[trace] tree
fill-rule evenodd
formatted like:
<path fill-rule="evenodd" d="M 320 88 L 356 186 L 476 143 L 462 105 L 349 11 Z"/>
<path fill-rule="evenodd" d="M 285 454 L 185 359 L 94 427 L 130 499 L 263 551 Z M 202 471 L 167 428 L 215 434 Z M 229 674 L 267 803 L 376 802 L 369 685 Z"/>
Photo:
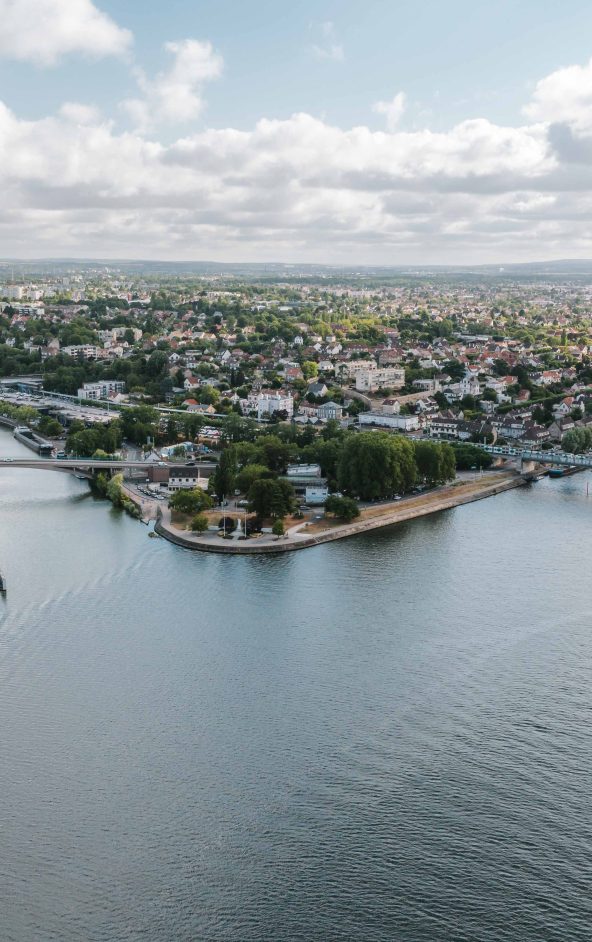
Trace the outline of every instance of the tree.
<path fill-rule="evenodd" d="M 456 466 L 458 470 L 467 470 L 474 467 L 483 468 L 488 468 L 492 464 L 493 458 L 489 453 L 474 445 L 465 442 L 450 446 L 455 456 Z"/>
<path fill-rule="evenodd" d="M 573 429 L 565 433 L 562 440 L 562 446 L 565 451 L 572 454 L 580 454 L 586 452 L 592 447 L 592 430 L 587 427 Z"/>
<path fill-rule="evenodd" d="M 318 364 L 314 361 L 304 361 L 301 367 L 304 378 L 308 380 L 317 376 L 319 371 Z"/>
<path fill-rule="evenodd" d="M 237 470 L 236 454 L 233 446 L 227 446 L 222 452 L 217 466 L 212 477 L 211 486 L 221 502 L 227 495 L 231 493 L 235 486 L 235 481 Z"/>
<path fill-rule="evenodd" d="M 453 449 L 446 443 L 439 443 L 427 441 L 415 441 L 414 445 L 415 457 L 418 473 L 427 484 L 434 485 L 454 479 L 456 472 L 456 463 Z"/>
<path fill-rule="evenodd" d="M 268 477 L 272 477 L 273 473 L 264 465 L 258 464 L 248 464 L 238 473 L 235 479 L 236 488 L 245 494 L 249 491 L 252 484 L 258 479 Z"/>
<path fill-rule="evenodd" d="M 365 432 L 347 437 L 338 467 L 339 488 L 351 496 L 357 496 L 364 500 L 377 499 L 388 497 L 396 493 L 410 490 L 416 482 L 417 473 L 413 445 L 408 439 L 383 432 Z"/>
<path fill-rule="evenodd" d="M 294 507 L 295 497 L 292 485 L 285 481 L 262 478 L 253 483 L 248 491 L 249 510 L 256 513 L 258 517 L 268 517 L 279 518 L 291 513 Z"/>
<path fill-rule="evenodd" d="M 171 497 L 169 501 L 170 508 L 179 512 L 187 514 L 196 514 L 213 507 L 213 499 L 201 488 L 195 488 L 193 489 L 181 489 L 175 492 Z"/>
<path fill-rule="evenodd" d="M 279 518 L 274 521 L 272 532 L 278 539 L 285 534 L 285 527 L 283 519 Z"/>
<path fill-rule="evenodd" d="M 256 442 L 256 453 L 258 462 L 265 465 L 271 470 L 277 473 L 285 473 L 288 463 L 295 456 L 296 452 L 294 445 L 283 442 L 277 435 L 265 435 L 258 438 Z"/>
<path fill-rule="evenodd" d="M 198 394 L 198 401 L 200 404 L 216 406 L 220 400 L 220 392 L 215 388 L 209 385 L 205 385 Z"/>
<path fill-rule="evenodd" d="M 206 515 L 202 513 L 199 513 L 193 517 L 191 521 L 191 531 L 200 533 L 205 532 L 208 528 L 209 524 Z"/>
<path fill-rule="evenodd" d="M 325 504 L 325 512 L 333 515 L 347 522 L 352 520 L 359 516 L 359 508 L 357 502 L 352 498 L 346 496 L 330 495 Z"/>
<path fill-rule="evenodd" d="M 61 435 L 64 430 L 63 426 L 55 419 L 44 414 L 39 421 L 38 428 L 41 434 L 51 437 L 56 437 Z"/>

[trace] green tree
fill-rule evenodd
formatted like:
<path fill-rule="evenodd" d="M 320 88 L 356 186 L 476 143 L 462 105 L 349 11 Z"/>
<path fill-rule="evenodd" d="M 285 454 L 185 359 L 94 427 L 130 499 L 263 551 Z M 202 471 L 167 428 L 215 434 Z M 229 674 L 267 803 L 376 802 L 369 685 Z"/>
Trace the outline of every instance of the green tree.
<path fill-rule="evenodd" d="M 454 479 L 456 472 L 456 463 L 453 449 L 446 443 L 441 443 L 419 440 L 414 443 L 415 458 L 419 476 L 430 485 L 439 484 Z"/>
<path fill-rule="evenodd" d="M 313 378 L 317 376 L 319 371 L 318 364 L 314 361 L 304 361 L 301 367 L 304 378 L 308 380 Z"/>
<path fill-rule="evenodd" d="M 212 508 L 213 504 L 212 497 L 200 488 L 192 489 L 181 489 L 175 492 L 170 498 L 169 503 L 170 508 L 179 512 L 189 514 L 197 514 L 205 510 Z"/>
<path fill-rule="evenodd" d="M 223 450 L 211 480 L 211 488 L 222 502 L 234 489 L 237 470 L 236 454 L 233 446 L 227 446 Z"/>
<path fill-rule="evenodd" d="M 285 534 L 285 525 L 283 519 L 279 518 L 274 521 L 272 529 L 272 532 L 278 539 Z"/>
<path fill-rule="evenodd" d="M 450 446 L 454 453 L 457 470 L 467 470 L 474 467 L 483 469 L 491 466 L 493 458 L 489 453 L 474 445 L 465 442 Z"/>
<path fill-rule="evenodd" d="M 325 504 L 325 512 L 333 515 L 347 522 L 352 520 L 359 516 L 359 508 L 357 502 L 352 498 L 346 496 L 330 495 Z"/>
<path fill-rule="evenodd" d="M 280 518 L 292 512 L 295 502 L 294 488 L 288 482 L 266 478 L 261 478 L 252 483 L 248 493 L 249 510 L 256 513 L 258 517 L 267 518 L 267 517 Z"/>
<path fill-rule="evenodd" d="M 191 521 L 191 529 L 193 532 L 204 533 L 208 528 L 209 524 L 206 515 L 202 513 L 199 513 L 193 517 Z"/>
<path fill-rule="evenodd" d="M 383 432 L 364 432 L 350 437 L 346 440 L 338 468 L 339 489 L 352 496 L 357 496 L 364 500 L 377 499 L 389 497 L 396 493 L 410 490 L 416 482 L 417 474 L 413 445 L 408 439 Z"/>
<path fill-rule="evenodd" d="M 267 477 L 268 478 L 274 475 L 265 465 L 257 464 L 248 464 L 236 475 L 235 482 L 237 488 L 244 494 L 248 493 L 252 484 L 258 479 Z"/>

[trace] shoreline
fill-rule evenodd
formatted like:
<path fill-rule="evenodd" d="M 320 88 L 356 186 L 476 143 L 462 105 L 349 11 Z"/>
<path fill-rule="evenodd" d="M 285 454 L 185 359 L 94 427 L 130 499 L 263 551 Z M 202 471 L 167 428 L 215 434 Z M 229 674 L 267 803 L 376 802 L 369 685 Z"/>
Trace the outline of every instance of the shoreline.
<path fill-rule="evenodd" d="M 408 498 L 402 504 L 386 509 L 385 513 L 352 523 L 339 525 L 310 536 L 306 536 L 306 527 L 302 525 L 288 533 L 288 538 L 262 543 L 256 540 L 249 542 L 223 540 L 218 537 L 204 537 L 190 536 L 188 532 L 179 530 L 170 523 L 170 513 L 167 520 L 159 507 L 154 532 L 176 545 L 195 551 L 232 555 L 272 554 L 297 551 L 389 526 L 494 496 L 529 483 L 527 479 L 516 473 L 493 472 L 481 480 L 446 486 L 430 493 Z"/>

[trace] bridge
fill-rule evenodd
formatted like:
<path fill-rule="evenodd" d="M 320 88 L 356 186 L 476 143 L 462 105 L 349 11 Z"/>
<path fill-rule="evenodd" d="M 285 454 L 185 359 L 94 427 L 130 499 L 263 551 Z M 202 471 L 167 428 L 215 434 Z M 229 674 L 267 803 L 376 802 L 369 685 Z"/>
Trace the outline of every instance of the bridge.
<path fill-rule="evenodd" d="M 108 471 L 113 472 L 129 470 L 140 470 L 146 472 L 151 467 L 169 467 L 165 462 L 150 462 L 139 460 L 98 459 L 80 458 L 58 459 L 41 458 L 31 459 L 0 457 L 0 468 L 20 468 L 81 474 L 90 478 L 97 471 Z M 212 472 L 216 466 L 214 462 L 199 462 L 194 466 L 198 469 Z"/>
<path fill-rule="evenodd" d="M 578 454 L 572 454 L 560 451 L 544 450 L 521 447 L 488 445 L 479 445 L 478 447 L 490 454 L 501 457 L 511 457 L 519 459 L 522 464 L 533 462 L 551 465 L 586 468 L 592 469 L 592 453 Z"/>

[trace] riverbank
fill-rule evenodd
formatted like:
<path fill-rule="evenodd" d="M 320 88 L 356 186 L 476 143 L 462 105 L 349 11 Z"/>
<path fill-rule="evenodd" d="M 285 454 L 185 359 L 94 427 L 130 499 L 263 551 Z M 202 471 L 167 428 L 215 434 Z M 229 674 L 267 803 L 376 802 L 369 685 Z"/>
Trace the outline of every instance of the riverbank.
<path fill-rule="evenodd" d="M 425 494 L 409 497 L 399 502 L 391 502 L 369 508 L 362 512 L 361 518 L 352 523 L 338 524 L 323 518 L 319 521 L 301 523 L 290 528 L 284 538 L 278 539 L 268 534 L 247 541 L 222 539 L 216 533 L 192 534 L 173 525 L 169 508 L 158 508 L 155 532 L 172 543 L 195 551 L 229 554 L 256 554 L 289 552 L 308 548 L 335 540 L 347 538 L 366 532 L 483 499 L 526 484 L 526 479 L 513 472 L 493 472 L 471 480 L 456 482 Z"/>

